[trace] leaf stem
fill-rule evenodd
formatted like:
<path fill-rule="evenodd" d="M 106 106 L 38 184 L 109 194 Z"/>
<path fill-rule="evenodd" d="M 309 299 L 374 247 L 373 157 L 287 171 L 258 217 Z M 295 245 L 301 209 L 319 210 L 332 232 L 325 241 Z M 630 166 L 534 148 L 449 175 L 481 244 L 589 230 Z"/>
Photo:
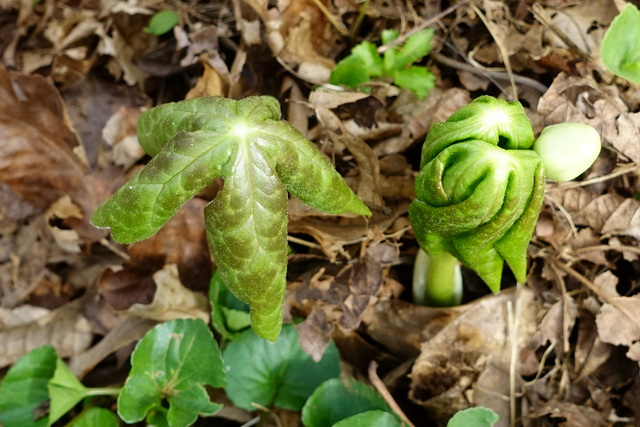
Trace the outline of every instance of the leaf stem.
<path fill-rule="evenodd" d="M 458 260 L 454 256 L 447 252 L 443 252 L 434 256 L 430 256 L 420 248 L 416 258 L 414 267 L 413 284 L 413 293 L 414 301 L 419 304 L 431 306 L 447 307 L 460 305 L 462 298 L 462 279 Z"/>
<path fill-rule="evenodd" d="M 116 396 L 120 393 L 121 389 L 120 387 L 107 387 L 105 388 L 90 388 L 86 390 L 86 395 L 87 397 L 92 396 L 101 396 L 105 395 L 112 396 Z"/>

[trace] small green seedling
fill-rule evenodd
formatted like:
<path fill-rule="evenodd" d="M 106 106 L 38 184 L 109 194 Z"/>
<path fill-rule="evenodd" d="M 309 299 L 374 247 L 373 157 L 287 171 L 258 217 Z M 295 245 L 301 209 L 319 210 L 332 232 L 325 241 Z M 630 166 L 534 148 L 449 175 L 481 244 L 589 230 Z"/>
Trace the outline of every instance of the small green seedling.
<path fill-rule="evenodd" d="M 357 197 L 334 168 L 309 140 L 287 122 L 280 120 L 280 106 L 275 98 L 267 96 L 245 98 L 239 101 L 215 97 L 201 98 L 159 106 L 144 113 L 138 121 L 138 138 L 143 149 L 153 157 L 147 166 L 124 185 L 93 214 L 91 222 L 98 227 L 110 227 L 115 241 L 129 243 L 144 239 L 154 234 L 195 194 L 220 176 L 224 178 L 224 187 L 204 211 L 206 227 L 212 252 L 222 279 L 234 295 L 251 306 L 251 326 L 262 337 L 275 342 L 281 329 L 286 279 L 287 257 L 288 191 L 307 204 L 321 211 L 332 214 L 351 213 L 370 216 L 371 212 Z"/>
<path fill-rule="evenodd" d="M 584 172 L 596 159 L 600 151 L 600 137 L 594 129 L 587 125 L 572 123 L 554 125 L 545 129 L 535 144 L 533 130 L 522 106 L 517 102 L 510 103 L 487 96 L 481 96 L 449 117 L 446 122 L 433 124 L 423 146 L 420 170 L 415 187 L 416 199 L 410 207 L 409 216 L 419 244 L 430 257 L 444 258 L 444 262 L 431 262 L 429 276 L 438 279 L 425 286 L 426 301 L 439 305 L 448 305 L 453 299 L 455 259 L 475 271 L 495 293 L 500 289 L 503 266 L 505 260 L 520 283 L 526 279 L 526 250 L 533 233 L 544 195 L 545 175 L 554 180 L 570 180 Z"/>
<path fill-rule="evenodd" d="M 633 83 L 640 83 L 640 12 L 636 6 L 628 2 L 623 10 L 612 22 L 603 39 L 601 46 L 601 57 L 605 66 L 613 73 L 618 76 L 622 77 Z"/>
<path fill-rule="evenodd" d="M 412 91 L 420 99 L 424 98 L 434 86 L 435 78 L 425 67 L 411 65 L 428 54 L 431 48 L 430 44 L 433 34 L 433 30 L 425 29 L 414 34 L 407 38 L 406 42 L 400 46 L 391 47 L 381 57 L 373 43 L 366 41 L 354 47 L 350 55 L 341 60 L 331 74 L 330 84 L 343 85 L 353 88 L 357 88 L 377 77 L 389 78 L 398 86 Z M 382 34 L 382 43 L 387 44 L 398 38 L 398 30 L 385 30 Z"/>
<path fill-rule="evenodd" d="M 173 29 L 179 22 L 179 15 L 172 11 L 168 10 L 161 10 L 154 15 L 151 19 L 147 27 L 142 30 L 145 32 L 157 36 L 165 34 Z"/>

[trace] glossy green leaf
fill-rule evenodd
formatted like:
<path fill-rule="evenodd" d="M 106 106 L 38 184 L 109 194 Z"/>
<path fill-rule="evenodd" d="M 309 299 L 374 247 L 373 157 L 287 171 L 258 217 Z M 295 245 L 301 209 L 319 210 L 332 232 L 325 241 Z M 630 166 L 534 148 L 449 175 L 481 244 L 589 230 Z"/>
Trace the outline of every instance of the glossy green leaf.
<path fill-rule="evenodd" d="M 172 30 L 173 27 L 179 23 L 179 15 L 172 11 L 168 10 L 161 10 L 155 14 L 151 19 L 147 27 L 144 28 L 143 31 L 153 35 L 158 36 L 162 35 Z"/>
<path fill-rule="evenodd" d="M 504 261 L 509 265 L 517 280 L 524 281 L 526 277 L 526 250 L 534 229 L 544 194 L 544 173 L 540 157 L 531 149 L 533 142 L 533 131 L 522 106 L 518 102 L 510 103 L 484 95 L 457 111 L 444 123 L 437 123 L 432 126 L 423 147 L 420 172 L 416 181 L 416 198 L 409 210 L 410 219 L 420 246 L 432 256 L 447 251 L 478 273 L 494 293 L 499 291 Z"/>
<path fill-rule="evenodd" d="M 409 425 L 403 421 L 403 420 L 393 413 L 378 410 L 374 410 L 352 416 L 348 418 L 341 420 L 333 425 L 333 427 L 404 427 Z M 469 425 L 466 427 L 470 427 L 473 425 Z"/>
<path fill-rule="evenodd" d="M 300 347 L 298 334 L 293 325 L 284 325 L 281 335 L 276 342 L 271 343 L 261 339 L 251 330 L 244 331 L 238 340 L 230 342 L 224 352 L 224 357 L 228 382 L 225 388 L 228 397 L 236 406 L 248 410 L 256 410 L 254 403 L 266 407 L 277 407 L 294 410 L 300 410 L 307 399 L 319 385 L 329 378 L 337 377 L 340 373 L 340 363 L 338 351 L 333 342 L 329 345 L 321 361 L 317 363 L 305 352 Z"/>
<path fill-rule="evenodd" d="M 74 427 L 116 427 L 120 426 L 119 420 L 114 413 L 106 409 L 98 407 L 92 407 L 79 415 L 71 425 Z"/>
<path fill-rule="evenodd" d="M 473 407 L 456 413 L 448 422 L 447 427 L 491 427 L 499 420 L 499 416 L 493 410 L 482 407 Z"/>
<path fill-rule="evenodd" d="M 281 327 L 287 257 L 287 190 L 313 208 L 332 214 L 348 213 L 371 215 L 370 211 L 358 198 L 324 156 L 298 131 L 280 118 L 279 104 L 273 97 L 248 97 L 240 101 L 221 98 L 201 98 L 156 107 L 143 114 L 138 122 L 138 137 L 143 148 L 154 157 L 145 168 L 122 187 L 93 214 L 92 221 L 98 227 L 110 227 L 114 238 L 121 243 L 129 243 L 151 236 L 178 211 L 185 202 L 218 177 L 224 177 L 223 189 L 205 210 L 206 227 L 212 251 L 222 279 L 235 296 L 250 305 L 252 326 L 259 335 L 272 341 L 276 339 Z"/>
<path fill-rule="evenodd" d="M 326 381 L 315 390 L 302 409 L 302 422 L 307 427 L 330 427 L 342 420 L 369 411 L 381 411 L 392 412 L 391 408 L 379 394 L 367 385 L 350 377 L 346 378 L 337 378 Z"/>
<path fill-rule="evenodd" d="M 212 308 L 212 323 L 217 332 L 221 334 L 224 339 L 229 340 L 233 340 L 238 338 L 240 332 L 250 326 L 249 306 L 236 298 L 228 289 L 222 280 L 217 270 L 211 279 L 210 290 L 209 294 Z"/>
<path fill-rule="evenodd" d="M 635 83 L 640 83 L 640 12 L 634 4 L 628 2 L 622 11 L 612 22 L 603 39 L 600 52 L 603 62 L 608 69 L 615 74 Z"/>
<path fill-rule="evenodd" d="M 44 427 L 48 425 L 48 412 L 45 405 L 49 397 L 47 385 L 54 374 L 58 357 L 54 348 L 50 346 L 44 346 L 31 351 L 22 357 L 12 366 L 4 377 L 0 386 L 0 421 L 4 427 Z"/>
<path fill-rule="evenodd" d="M 137 345 L 131 357 L 132 368 L 118 399 L 118 414 L 127 423 L 139 422 L 146 417 L 149 424 L 164 424 L 172 427 L 193 425 L 199 415 L 212 415 L 221 409 L 222 405 L 210 401 L 204 386 L 221 387 L 225 385 L 225 375 L 220 352 L 211 332 L 201 319 L 179 319 L 161 324 L 152 329 Z"/>

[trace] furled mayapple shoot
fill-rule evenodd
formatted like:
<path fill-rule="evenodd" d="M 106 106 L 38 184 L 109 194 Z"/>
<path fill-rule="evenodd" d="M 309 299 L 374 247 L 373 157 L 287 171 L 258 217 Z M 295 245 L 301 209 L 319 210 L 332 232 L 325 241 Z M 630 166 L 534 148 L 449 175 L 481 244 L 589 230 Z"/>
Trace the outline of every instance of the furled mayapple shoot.
<path fill-rule="evenodd" d="M 545 170 L 549 170 L 549 178 L 557 180 L 571 179 L 583 172 L 593 163 L 600 150 L 600 137 L 594 129 L 586 125 L 571 123 L 551 126 L 543 131 L 535 146 L 532 127 L 521 105 L 517 102 L 510 102 L 483 95 L 451 115 L 446 122 L 433 124 L 423 146 L 420 170 L 415 186 L 416 198 L 409 209 L 409 216 L 419 244 L 429 256 L 438 258 L 447 252 L 476 272 L 494 293 L 500 289 L 503 265 L 505 260 L 519 282 L 526 279 L 526 250 L 534 229 L 543 199 L 545 180 Z M 431 284 L 432 289 L 441 286 L 454 286 L 445 282 Z M 431 268 L 452 268 L 449 263 L 442 267 L 431 261 Z M 430 291 L 427 283 L 425 293 L 437 292 L 441 295 L 452 295 L 442 291 Z M 446 298 L 436 297 L 436 304 L 447 304 Z M 432 277 L 446 277 L 446 273 L 432 273 Z"/>
<path fill-rule="evenodd" d="M 138 121 L 138 137 L 141 145 L 153 158 L 146 167 L 125 184 L 93 214 L 91 221 L 98 227 L 110 227 L 115 241 L 128 243 L 144 239 L 154 234 L 195 194 L 220 176 L 224 178 L 223 189 L 205 209 L 205 222 L 211 249 L 223 281 L 236 297 L 250 305 L 252 327 L 262 337 L 275 342 L 280 332 L 286 283 L 288 209 L 287 190 L 313 208 L 332 214 L 351 213 L 370 216 L 370 211 L 356 196 L 329 162 L 301 133 L 280 118 L 280 107 L 275 97 L 259 96 L 238 101 L 217 97 L 201 98 L 159 106 L 144 113 Z"/>

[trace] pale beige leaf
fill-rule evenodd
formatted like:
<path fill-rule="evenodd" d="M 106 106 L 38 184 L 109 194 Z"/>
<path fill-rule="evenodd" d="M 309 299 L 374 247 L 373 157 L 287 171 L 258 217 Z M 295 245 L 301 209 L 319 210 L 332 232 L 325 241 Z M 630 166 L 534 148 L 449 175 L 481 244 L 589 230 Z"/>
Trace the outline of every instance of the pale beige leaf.
<path fill-rule="evenodd" d="M 0 368 L 12 365 L 22 356 L 32 350 L 44 345 L 50 345 L 55 348 L 59 356 L 63 358 L 70 357 L 83 351 L 90 346 L 93 335 L 93 330 L 91 324 L 77 309 L 64 307 L 53 312 L 41 308 L 24 306 L 16 309 L 0 309 Z"/>
<path fill-rule="evenodd" d="M 167 264 L 163 269 L 156 272 L 153 276 L 154 281 L 157 287 L 152 303 L 147 305 L 136 303 L 123 312 L 124 313 L 159 321 L 167 321 L 182 318 L 198 318 L 204 320 L 207 324 L 209 320 L 209 302 L 207 297 L 201 293 L 194 292 L 183 286 L 179 278 L 178 269 L 176 264 Z"/>
<path fill-rule="evenodd" d="M 631 198 L 623 200 L 625 201 L 607 218 L 602 228 L 602 233 L 631 236 L 637 239 L 640 239 L 640 201 Z"/>

